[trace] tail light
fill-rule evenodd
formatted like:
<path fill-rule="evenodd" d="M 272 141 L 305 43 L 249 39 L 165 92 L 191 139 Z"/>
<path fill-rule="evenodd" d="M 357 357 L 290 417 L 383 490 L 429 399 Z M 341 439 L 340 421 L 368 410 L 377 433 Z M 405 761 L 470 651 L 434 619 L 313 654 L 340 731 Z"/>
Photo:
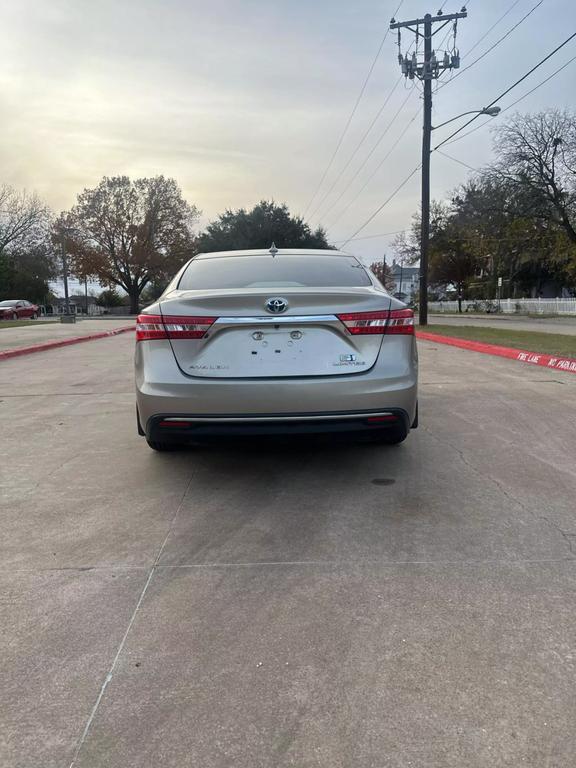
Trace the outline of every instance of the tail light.
<path fill-rule="evenodd" d="M 217 318 L 200 316 L 140 315 L 137 320 L 136 331 L 136 341 L 159 339 L 199 339 L 203 337 Z"/>
<path fill-rule="evenodd" d="M 387 333 L 394 334 L 414 335 L 414 314 L 412 309 L 403 309 L 401 310 L 394 310 L 390 311 L 390 317 L 389 324 L 387 328 Z"/>
<path fill-rule="evenodd" d="M 412 310 L 408 309 L 400 310 L 350 313 L 341 314 L 337 315 L 352 335 L 387 334 L 399 334 L 414 335 L 414 315 Z"/>

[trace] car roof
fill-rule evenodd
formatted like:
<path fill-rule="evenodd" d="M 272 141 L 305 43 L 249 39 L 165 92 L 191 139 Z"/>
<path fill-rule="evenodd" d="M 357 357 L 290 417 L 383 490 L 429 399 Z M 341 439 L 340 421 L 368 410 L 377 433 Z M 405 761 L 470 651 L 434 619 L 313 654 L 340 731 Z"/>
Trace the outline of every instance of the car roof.
<path fill-rule="evenodd" d="M 227 257 L 260 256 L 272 256 L 272 249 L 250 249 L 248 250 L 236 250 L 200 253 L 195 256 L 194 259 L 201 259 Z M 279 249 L 275 250 L 273 255 L 276 257 L 281 256 L 299 256 L 303 255 L 312 256 L 345 256 L 350 257 L 351 253 L 347 253 L 338 250 L 324 249 L 311 249 L 304 248 L 300 249 Z"/>

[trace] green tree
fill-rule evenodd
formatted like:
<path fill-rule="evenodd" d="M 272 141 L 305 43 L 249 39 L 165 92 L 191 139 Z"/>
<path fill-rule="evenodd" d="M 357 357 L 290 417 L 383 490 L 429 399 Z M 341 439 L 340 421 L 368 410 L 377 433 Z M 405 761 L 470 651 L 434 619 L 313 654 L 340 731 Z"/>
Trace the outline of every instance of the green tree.
<path fill-rule="evenodd" d="M 104 177 L 97 187 L 84 190 L 78 197 L 76 205 L 68 212 L 61 215 L 54 230 L 54 240 L 64 241 L 69 253 L 72 273 L 87 277 L 94 277 L 110 287 L 117 286 L 129 295 L 132 314 L 138 313 L 140 295 L 151 281 L 170 278 L 195 251 L 192 228 L 200 212 L 185 201 L 176 181 L 161 176 L 131 180 L 126 176 L 116 177 Z"/>
<path fill-rule="evenodd" d="M 104 307 L 117 307 L 123 305 L 123 298 L 116 290 L 112 289 L 104 289 L 96 298 L 96 302 L 99 306 Z"/>
<path fill-rule="evenodd" d="M 197 244 L 200 252 L 221 251 L 225 250 L 269 248 L 273 243 L 279 248 L 313 248 L 324 249 L 329 248 L 324 230 L 320 227 L 314 231 L 301 217 L 291 215 L 286 203 L 281 205 L 271 201 L 262 201 L 249 211 L 243 208 L 235 211 L 229 210 L 219 216 L 217 220 L 210 223 L 198 239 Z"/>

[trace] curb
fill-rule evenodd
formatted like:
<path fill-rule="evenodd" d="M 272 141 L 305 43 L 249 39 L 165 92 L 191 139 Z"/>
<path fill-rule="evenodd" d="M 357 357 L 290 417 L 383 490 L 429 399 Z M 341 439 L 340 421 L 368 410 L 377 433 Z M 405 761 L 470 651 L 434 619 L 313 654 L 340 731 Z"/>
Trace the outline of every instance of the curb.
<path fill-rule="evenodd" d="M 421 331 L 415 332 L 419 339 L 440 343 L 486 354 L 512 359 L 516 361 L 572 373 L 576 373 L 576 359 L 566 358 L 495 345 Z"/>
<path fill-rule="evenodd" d="M 95 333 L 84 336 L 80 336 L 43 342 L 26 347 L 18 347 L 11 349 L 0 351 L 0 361 L 11 358 L 36 353 L 80 343 L 118 335 L 130 331 L 134 331 L 134 326 L 129 326 L 102 332 Z"/>

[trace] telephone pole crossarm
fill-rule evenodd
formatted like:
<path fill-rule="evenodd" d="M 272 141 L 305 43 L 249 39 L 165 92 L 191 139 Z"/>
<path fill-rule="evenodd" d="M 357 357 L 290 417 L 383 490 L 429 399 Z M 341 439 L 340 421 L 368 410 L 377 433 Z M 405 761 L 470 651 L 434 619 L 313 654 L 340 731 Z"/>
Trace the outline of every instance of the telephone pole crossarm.
<path fill-rule="evenodd" d="M 403 22 L 397 22 L 393 19 L 390 23 L 390 29 L 399 29 L 414 26 L 418 27 L 424 24 L 426 18 L 421 18 Z M 458 19 L 467 17 L 467 10 L 460 11 L 462 12 L 452 14 L 448 14 L 432 17 L 433 22 L 447 22 Z"/>

